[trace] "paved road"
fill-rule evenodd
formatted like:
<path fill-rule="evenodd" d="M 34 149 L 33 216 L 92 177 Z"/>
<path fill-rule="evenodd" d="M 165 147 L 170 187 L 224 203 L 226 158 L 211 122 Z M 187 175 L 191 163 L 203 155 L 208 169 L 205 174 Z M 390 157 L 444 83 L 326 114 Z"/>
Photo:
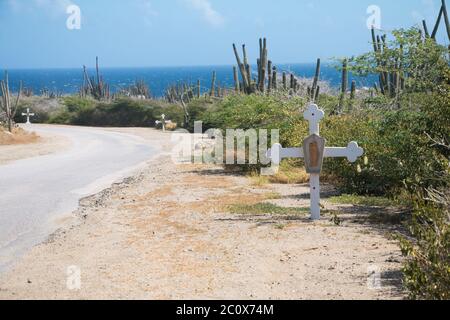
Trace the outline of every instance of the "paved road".
<path fill-rule="evenodd" d="M 73 211 L 77 208 L 79 199 L 97 192 L 108 187 L 115 181 L 126 176 L 136 166 L 148 160 L 156 154 L 156 149 L 140 137 L 98 129 L 77 127 L 33 125 L 32 130 L 38 133 L 65 136 L 73 142 L 68 150 L 59 153 L 17 161 L 0 167 L 0 272 L 4 270 L 21 255 L 33 246 L 44 240 L 52 232 L 56 229 L 55 219 Z"/>

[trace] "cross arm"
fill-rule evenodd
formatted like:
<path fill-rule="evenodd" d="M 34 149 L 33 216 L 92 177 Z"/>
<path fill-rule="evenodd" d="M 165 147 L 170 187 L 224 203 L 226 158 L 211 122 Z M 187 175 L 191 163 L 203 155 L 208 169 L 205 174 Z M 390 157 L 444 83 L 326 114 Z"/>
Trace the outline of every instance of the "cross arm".
<path fill-rule="evenodd" d="M 355 142 L 350 142 L 347 147 L 342 148 L 340 147 L 329 147 L 325 148 L 325 152 L 324 157 L 331 158 L 347 158 L 349 162 L 354 162 L 360 157 L 364 154 L 364 150 L 358 146 L 359 145 Z"/>
<path fill-rule="evenodd" d="M 304 152 L 302 148 L 283 148 L 281 144 L 274 144 L 272 148 L 268 150 L 267 155 L 267 157 L 271 160 L 274 165 L 279 165 L 283 159 L 288 158 L 304 158 Z"/>
<path fill-rule="evenodd" d="M 331 158 L 347 158 L 349 162 L 354 162 L 360 157 L 364 154 L 364 150 L 358 146 L 357 142 L 350 142 L 347 147 L 329 147 L 325 148 L 324 157 Z M 272 164 L 279 165 L 283 159 L 288 158 L 304 158 L 304 153 L 303 148 L 284 148 L 279 144 L 274 144 L 272 148 L 267 152 L 267 157 L 272 160 Z"/>

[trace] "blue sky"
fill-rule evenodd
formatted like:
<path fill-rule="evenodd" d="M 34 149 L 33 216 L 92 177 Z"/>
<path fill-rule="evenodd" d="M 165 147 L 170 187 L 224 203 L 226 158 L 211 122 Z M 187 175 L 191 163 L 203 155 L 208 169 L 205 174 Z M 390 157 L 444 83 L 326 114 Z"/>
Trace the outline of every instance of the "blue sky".
<path fill-rule="evenodd" d="M 79 67 L 84 64 L 92 67 L 96 55 L 100 56 L 102 66 L 115 67 L 205 65 L 219 65 L 235 63 L 231 43 L 246 43 L 253 62 L 256 58 L 258 47 L 258 37 L 264 36 L 268 37 L 270 58 L 276 63 L 312 62 L 319 57 L 325 60 L 334 57 L 350 56 L 371 50 L 370 33 L 366 25 L 368 5 L 377 5 L 381 10 L 381 27 L 385 30 L 416 25 L 425 17 L 431 29 L 440 8 L 440 0 L 0 0 L 0 68 Z M 69 30 L 66 26 L 67 15 L 66 10 L 70 4 L 78 5 L 81 10 L 81 30 Z M 444 29 L 440 28 L 440 38 L 444 40 Z"/>

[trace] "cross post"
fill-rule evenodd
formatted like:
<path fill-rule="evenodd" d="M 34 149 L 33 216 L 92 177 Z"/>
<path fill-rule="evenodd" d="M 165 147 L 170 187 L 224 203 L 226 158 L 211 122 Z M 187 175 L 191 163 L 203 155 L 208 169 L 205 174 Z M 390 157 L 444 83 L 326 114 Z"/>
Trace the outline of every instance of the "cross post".
<path fill-rule="evenodd" d="M 26 116 L 27 118 L 26 124 L 31 124 L 30 120 L 30 116 L 31 117 L 36 115 L 34 113 L 30 113 L 30 109 L 28 108 L 27 107 L 27 111 L 26 113 L 22 113 L 22 116 Z"/>
<path fill-rule="evenodd" d="M 163 114 L 161 116 L 161 121 L 155 121 L 156 125 L 162 124 L 160 125 L 162 125 L 162 129 L 164 133 L 166 130 L 166 124 L 169 124 L 173 122 L 170 120 L 166 120 L 166 116 L 167 115 Z"/>
<path fill-rule="evenodd" d="M 323 158 L 347 158 L 349 162 L 354 162 L 364 154 L 364 150 L 358 146 L 357 142 L 350 142 L 347 147 L 325 147 L 326 141 L 320 135 L 320 121 L 324 118 L 325 114 L 317 105 L 311 103 L 304 113 L 304 117 L 309 123 L 309 130 L 310 136 L 306 139 L 302 148 L 284 148 L 279 144 L 275 144 L 268 152 L 268 156 L 274 165 L 279 165 L 284 158 L 305 158 L 305 166 L 307 171 L 310 175 L 310 182 L 311 220 L 320 220 L 320 173 L 322 169 Z"/>

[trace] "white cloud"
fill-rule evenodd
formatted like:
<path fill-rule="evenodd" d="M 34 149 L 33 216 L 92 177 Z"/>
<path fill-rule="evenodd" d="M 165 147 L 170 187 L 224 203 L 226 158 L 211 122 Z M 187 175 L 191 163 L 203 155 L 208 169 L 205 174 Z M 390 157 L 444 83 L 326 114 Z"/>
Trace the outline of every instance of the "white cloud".
<path fill-rule="evenodd" d="M 200 12 L 205 20 L 210 24 L 215 27 L 219 27 L 223 25 L 225 21 L 224 17 L 217 11 L 212 7 L 212 5 L 209 0 L 187 0 L 188 4 L 192 7 Z"/>

